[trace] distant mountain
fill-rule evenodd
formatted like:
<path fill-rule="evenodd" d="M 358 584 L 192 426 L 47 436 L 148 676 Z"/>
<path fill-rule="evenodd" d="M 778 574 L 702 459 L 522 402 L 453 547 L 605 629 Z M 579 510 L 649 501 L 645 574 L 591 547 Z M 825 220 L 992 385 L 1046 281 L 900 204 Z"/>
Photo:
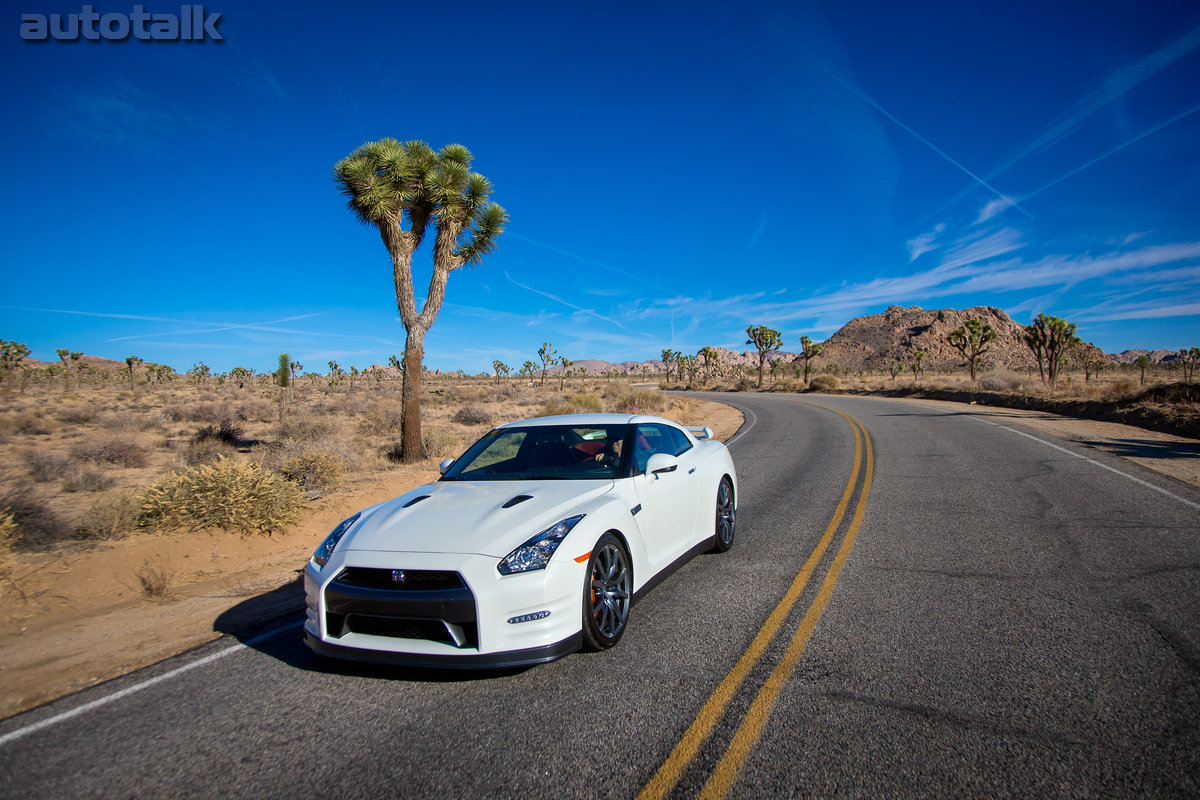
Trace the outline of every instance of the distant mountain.
<path fill-rule="evenodd" d="M 1179 359 L 1178 352 L 1162 349 L 1152 350 L 1130 349 L 1114 354 L 1109 354 L 1109 358 L 1112 362 L 1120 364 L 1133 364 L 1143 355 L 1148 356 L 1151 363 L 1168 363 Z"/>

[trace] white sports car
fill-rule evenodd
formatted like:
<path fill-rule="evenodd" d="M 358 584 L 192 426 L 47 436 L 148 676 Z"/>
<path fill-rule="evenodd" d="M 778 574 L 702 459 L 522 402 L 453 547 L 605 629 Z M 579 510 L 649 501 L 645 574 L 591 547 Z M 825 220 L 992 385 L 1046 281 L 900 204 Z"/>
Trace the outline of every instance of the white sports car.
<path fill-rule="evenodd" d="M 317 654 L 418 666 L 489 668 L 544 663 L 583 648 L 598 650 L 614 646 L 625 631 L 633 602 L 674 567 L 702 550 L 724 552 L 734 544 L 737 491 L 736 469 L 726 448 L 705 428 L 686 428 L 658 417 L 587 413 L 508 423 L 491 430 L 457 459 L 442 461 L 442 479 L 364 510 L 341 522 L 317 549 L 305 569 L 306 604 L 305 641 Z"/>

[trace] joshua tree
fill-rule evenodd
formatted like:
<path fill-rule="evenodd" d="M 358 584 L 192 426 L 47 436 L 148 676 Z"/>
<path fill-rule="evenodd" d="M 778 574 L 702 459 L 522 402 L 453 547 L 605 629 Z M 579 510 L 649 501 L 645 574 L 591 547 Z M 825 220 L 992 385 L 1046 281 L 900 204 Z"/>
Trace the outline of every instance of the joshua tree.
<path fill-rule="evenodd" d="M 1046 386 L 1051 389 L 1056 385 L 1065 352 L 1068 348 L 1081 343 L 1080 337 L 1075 336 L 1076 325 L 1056 317 L 1039 314 L 1035 321 L 1025 332 L 1024 341 L 1033 352 L 1038 362 L 1039 373 Z"/>
<path fill-rule="evenodd" d="M 660 352 L 665 372 L 665 382 L 670 383 L 671 368 L 673 363 L 678 364 L 681 356 L 681 352 L 663 348 Z M 677 380 L 680 377 L 677 369 Z"/>
<path fill-rule="evenodd" d="M 1151 361 L 1147 355 L 1140 355 L 1135 363 L 1140 369 L 1141 374 L 1140 379 L 1140 385 L 1145 385 L 1145 379 L 1146 371 L 1151 365 Z"/>
<path fill-rule="evenodd" d="M 770 353 L 779 349 L 783 343 L 779 331 L 760 325 L 758 326 L 749 326 L 746 330 L 748 338 L 745 344 L 753 344 L 758 351 L 758 389 L 762 386 L 765 363 Z"/>
<path fill-rule="evenodd" d="M 493 363 L 497 383 L 499 383 L 501 376 L 505 376 L 507 383 L 507 376 L 511 373 L 511 368 L 503 362 L 499 360 L 494 360 Z"/>
<path fill-rule="evenodd" d="M 922 363 L 926 354 L 920 350 L 914 350 L 912 354 L 912 360 L 909 365 L 914 375 L 914 382 L 918 379 L 919 375 L 923 370 Z"/>
<path fill-rule="evenodd" d="M 971 380 L 975 382 L 977 370 L 982 358 L 988 352 L 988 345 L 997 337 L 997 332 L 990 324 L 974 318 L 967 318 L 963 325 L 948 334 L 947 341 L 960 352 L 968 362 Z"/>
<path fill-rule="evenodd" d="M 244 388 L 246 382 L 253 377 L 253 370 L 238 366 L 230 370 L 230 378 L 236 382 L 239 389 Z"/>
<path fill-rule="evenodd" d="M 406 332 L 402 396 L 402 461 L 409 464 L 424 459 L 420 409 L 422 366 L 425 337 L 435 321 L 444 300 L 449 273 L 464 266 L 481 264 L 483 257 L 491 252 L 508 219 L 504 209 L 489 200 L 493 186 L 483 175 L 469 171 L 473 157 L 466 147 L 452 143 L 436 153 L 423 141 L 400 142 L 389 138 L 364 144 L 336 165 L 333 177 L 348 200 L 348 206 L 362 222 L 377 227 L 391 258 L 398 310 Z M 411 260 L 431 225 L 435 232 L 432 275 L 422 308 L 417 309 Z"/>
<path fill-rule="evenodd" d="M 356 367 L 352 365 L 349 371 L 349 391 L 352 393 L 354 389 L 354 385 L 355 379 L 362 373 Z"/>
<path fill-rule="evenodd" d="M 531 378 L 537 367 L 531 360 L 526 360 L 520 369 L 517 375 L 529 378 Z"/>
<path fill-rule="evenodd" d="M 1182 364 L 1183 374 L 1184 383 L 1191 382 L 1194 378 L 1195 365 L 1200 361 L 1200 347 L 1193 347 L 1189 349 L 1179 349 L 1180 364 Z"/>
<path fill-rule="evenodd" d="M 705 382 L 710 382 L 715 372 L 719 370 L 720 358 L 719 352 L 714 348 L 710 346 L 703 346 L 697 355 L 702 358 Z"/>
<path fill-rule="evenodd" d="M 131 392 L 134 388 L 134 371 L 136 366 L 142 364 L 143 360 L 139 357 L 135 356 L 129 356 L 124 359 L 127 366 L 127 372 L 130 384 Z"/>
<path fill-rule="evenodd" d="M 892 380 L 894 382 L 897 375 L 903 369 L 903 365 L 897 359 L 892 359 L 889 363 L 888 370 Z"/>
<path fill-rule="evenodd" d="M 808 387 L 808 363 L 821 354 L 826 349 L 818 344 L 813 344 L 813 340 L 805 336 L 800 336 L 800 357 L 804 359 L 804 385 Z"/>
<path fill-rule="evenodd" d="M 543 342 L 537 353 L 542 362 L 541 377 L 539 385 L 544 385 L 547 369 L 557 363 L 557 354 L 550 342 Z"/>
<path fill-rule="evenodd" d="M 64 385 L 63 389 L 64 393 L 69 392 L 70 366 L 69 359 L 77 360 L 82 357 L 82 353 L 73 353 L 65 348 L 60 348 L 55 351 L 62 363 L 62 370 L 64 378 Z"/>
<path fill-rule="evenodd" d="M 282 390 L 287 388 L 290 403 L 294 398 L 293 386 L 297 365 L 292 362 L 288 353 L 280 353 L 278 359 L 278 365 L 274 375 L 274 383 Z"/>
<path fill-rule="evenodd" d="M 1094 354 L 1084 355 L 1082 362 L 1085 370 L 1085 382 L 1089 382 L 1093 374 L 1099 375 L 1105 365 L 1105 359 L 1098 355 Z"/>
<path fill-rule="evenodd" d="M 342 382 L 342 378 L 345 373 L 344 371 L 336 360 L 329 360 L 328 365 L 329 371 L 328 384 L 331 388 L 335 387 Z"/>
<path fill-rule="evenodd" d="M 204 383 L 211 372 L 210 368 L 201 361 L 196 363 L 187 373 L 191 377 L 194 384 L 199 385 Z"/>
<path fill-rule="evenodd" d="M 559 363 L 561 367 L 560 380 L 560 393 L 563 389 L 565 384 L 565 378 L 567 377 L 569 369 L 574 362 L 571 360 L 564 357 L 559 357 Z"/>

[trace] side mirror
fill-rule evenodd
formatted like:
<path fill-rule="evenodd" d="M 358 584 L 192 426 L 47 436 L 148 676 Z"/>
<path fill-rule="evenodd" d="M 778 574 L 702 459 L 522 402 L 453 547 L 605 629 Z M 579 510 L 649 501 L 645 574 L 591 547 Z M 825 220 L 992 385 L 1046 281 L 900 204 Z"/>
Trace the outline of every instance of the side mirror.
<path fill-rule="evenodd" d="M 648 460 L 646 470 L 647 477 L 652 479 L 657 476 L 673 472 L 678 469 L 678 460 L 676 456 L 663 453 L 654 453 Z"/>
<path fill-rule="evenodd" d="M 448 470 L 455 462 L 456 459 L 448 457 L 442 460 L 438 465 L 440 473 L 444 475 Z"/>

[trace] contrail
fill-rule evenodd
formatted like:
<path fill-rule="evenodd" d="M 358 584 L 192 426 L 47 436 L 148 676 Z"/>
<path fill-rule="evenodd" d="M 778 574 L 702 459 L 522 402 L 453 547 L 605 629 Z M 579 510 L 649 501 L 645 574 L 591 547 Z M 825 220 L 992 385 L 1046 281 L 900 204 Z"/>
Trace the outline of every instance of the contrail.
<path fill-rule="evenodd" d="M 1140 134 L 1122 143 L 1052 181 L 1023 196 L 1022 201 L 1027 200 L 1035 196 L 1095 164 L 1176 122 L 1200 111 L 1200 103 L 1186 110 Z"/>
<path fill-rule="evenodd" d="M 643 276 L 635 275 L 605 263 L 577 255 L 553 246 L 508 231 L 506 235 L 580 261 L 607 269 L 621 275 L 644 284 L 650 284 Z"/>
<path fill-rule="evenodd" d="M 1000 199 L 1007 201 L 1011 199 L 942 150 L 929 140 L 898 119 L 858 87 L 842 77 L 822 61 L 814 56 L 809 55 L 810 60 L 840 84 L 932 150 Z M 1013 201 L 1012 206 L 1031 219 L 1034 219 L 1033 215 Z"/>
<path fill-rule="evenodd" d="M 592 310 L 575 305 L 557 296 L 521 283 L 511 277 L 511 276 L 506 270 L 505 276 L 508 280 L 519 287 L 547 298 L 566 306 L 578 312 L 590 315 L 603 321 L 611 323 L 624 330 L 637 334 L 642 332 L 632 330 L 618 321 L 609 317 L 604 316 Z"/>

